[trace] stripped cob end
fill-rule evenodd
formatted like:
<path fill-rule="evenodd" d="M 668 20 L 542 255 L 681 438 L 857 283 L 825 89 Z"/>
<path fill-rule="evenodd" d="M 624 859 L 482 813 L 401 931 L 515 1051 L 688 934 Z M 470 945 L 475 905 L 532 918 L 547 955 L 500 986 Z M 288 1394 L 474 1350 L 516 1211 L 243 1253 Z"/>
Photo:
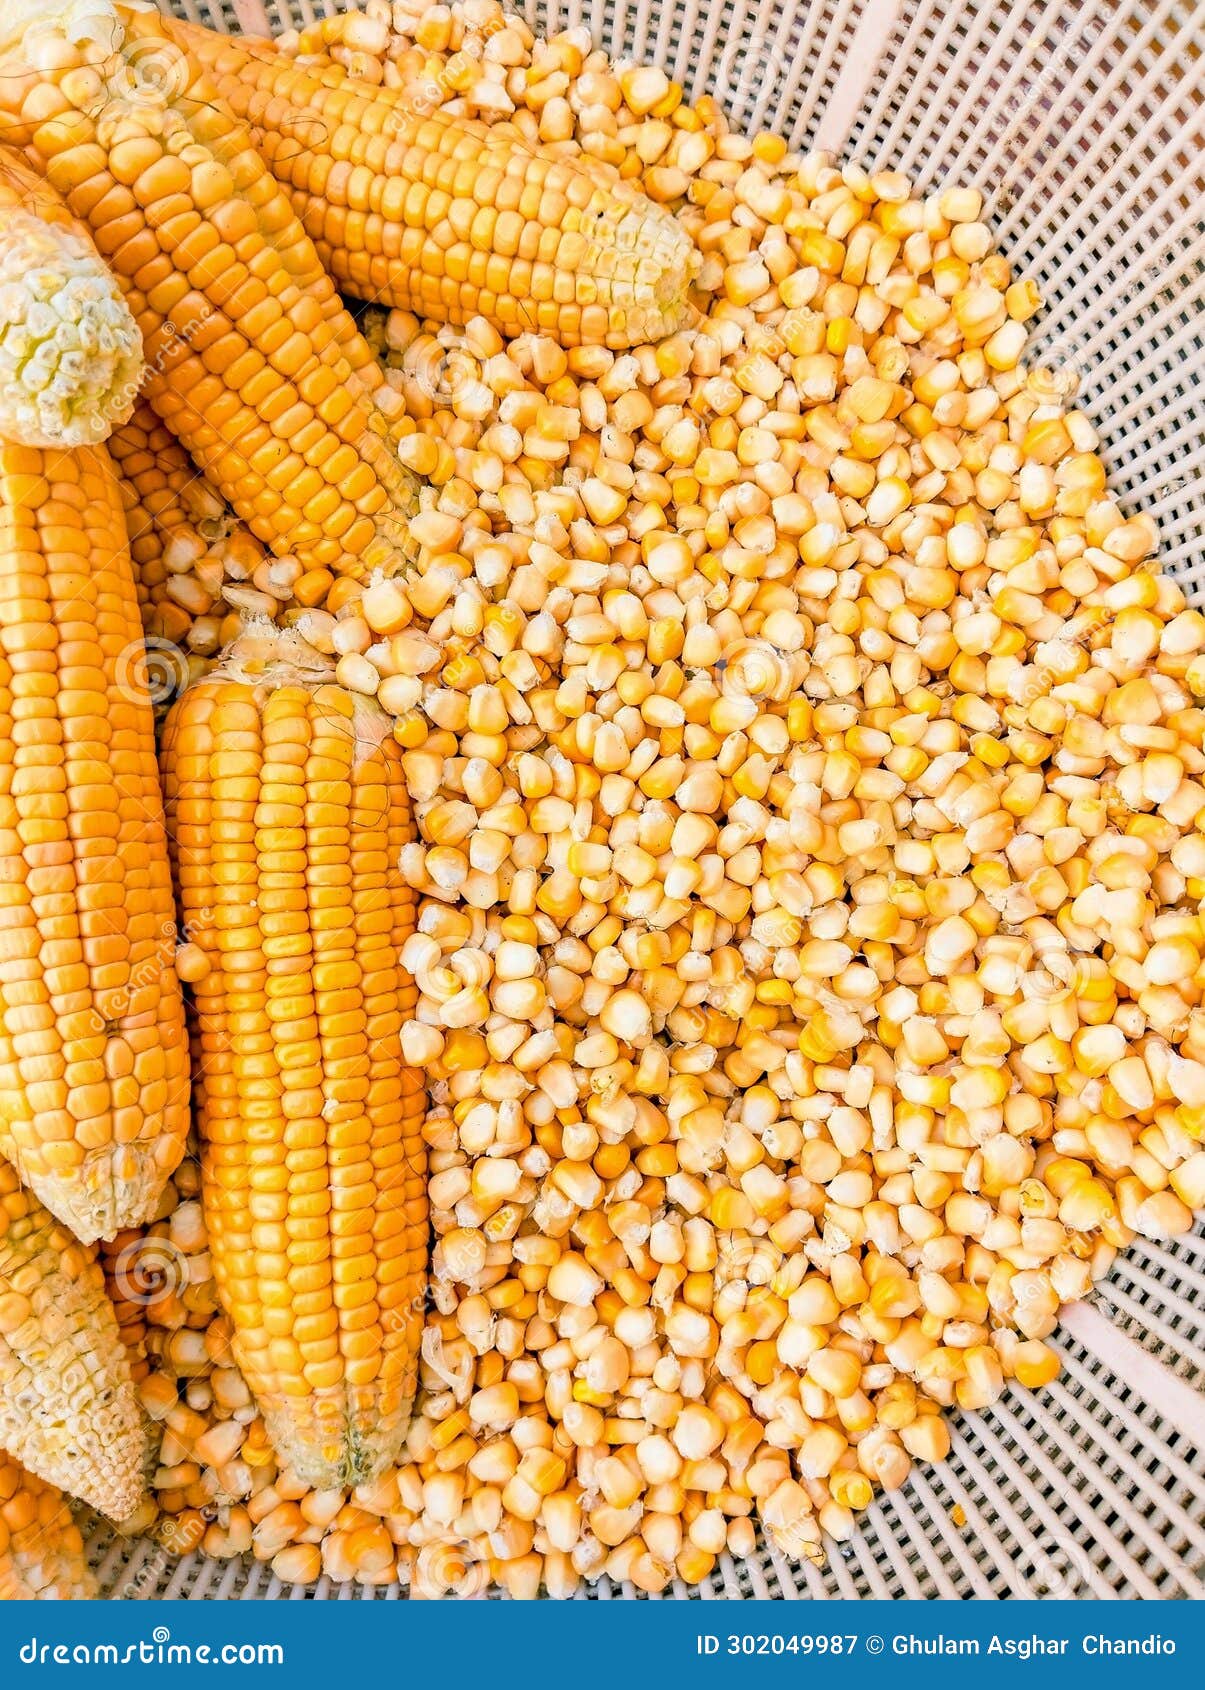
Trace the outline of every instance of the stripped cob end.
<path fill-rule="evenodd" d="M 316 1490 L 347 1489 L 371 1482 L 398 1460 L 399 1446 L 410 1421 L 414 1396 L 399 1396 L 394 1388 L 381 1385 L 354 1389 L 339 1387 L 295 1397 L 259 1395 L 256 1402 L 263 1416 L 266 1433 L 281 1465 Z"/>
<path fill-rule="evenodd" d="M 68 447 L 102 441 L 131 411 L 143 373 L 141 336 L 116 282 L 87 234 L 48 188 L 14 158 L 0 158 L 0 434 L 28 445 Z"/>
<path fill-rule="evenodd" d="M 583 304 L 578 335 L 586 345 L 595 339 L 615 350 L 658 341 L 677 332 L 687 324 L 692 310 L 689 293 L 701 265 L 700 253 L 684 229 L 663 209 L 653 206 L 628 183 L 615 180 L 612 173 L 599 171 L 597 192 L 582 213 L 578 231 L 564 234 L 558 259 L 567 268 L 600 274 L 597 302 Z M 610 264 L 602 255 L 616 254 L 615 276 L 631 275 L 626 287 L 608 276 Z M 579 281 L 578 298 L 583 299 L 583 285 Z"/>
<path fill-rule="evenodd" d="M 75 1240 L 19 1182 L 12 1166 L 0 1161 L 0 1444 L 33 1473 L 116 1520 L 130 1516 L 144 1494 L 144 1440 L 130 1368 L 94 1251 Z"/>
<path fill-rule="evenodd" d="M 18 1462 L 0 1452 L 0 1600 L 42 1600 L 95 1599 L 99 1594 L 94 1576 L 88 1566 L 82 1536 L 60 1491 L 24 1470 Z"/>
<path fill-rule="evenodd" d="M 0 1155 L 16 1164 L 24 1181 L 37 1191 L 76 1238 L 88 1245 L 151 1222 L 157 1213 L 161 1190 L 180 1160 L 182 1145 L 178 1127 L 180 1104 L 172 1101 L 172 1129 L 164 1138 L 139 1144 L 109 1144 L 81 1157 L 71 1156 L 70 1166 L 56 1166 L 42 1148 L 32 1149 L 28 1141 L 38 1122 L 11 1114 L 7 1126 L 15 1131 L 0 1132 Z"/>

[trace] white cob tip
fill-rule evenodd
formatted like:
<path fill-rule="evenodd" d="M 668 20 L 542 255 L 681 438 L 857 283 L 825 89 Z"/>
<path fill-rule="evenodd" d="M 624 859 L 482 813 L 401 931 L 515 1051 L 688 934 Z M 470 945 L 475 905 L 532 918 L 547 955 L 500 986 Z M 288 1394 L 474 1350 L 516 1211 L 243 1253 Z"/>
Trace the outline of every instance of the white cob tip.
<path fill-rule="evenodd" d="M 113 0 L 5 0 L 0 18 L 0 56 L 16 55 L 25 47 L 27 39 L 39 33 L 52 33 L 76 43 L 92 40 L 114 46 L 121 38 L 121 26 Z M 136 3 L 127 9 L 143 9 Z"/>
<path fill-rule="evenodd" d="M 113 276 L 84 236 L 18 207 L 3 211 L 4 240 L 0 248 L 0 436 L 21 445 L 71 447 L 101 442 L 131 413 L 144 371 L 140 333 Z"/>

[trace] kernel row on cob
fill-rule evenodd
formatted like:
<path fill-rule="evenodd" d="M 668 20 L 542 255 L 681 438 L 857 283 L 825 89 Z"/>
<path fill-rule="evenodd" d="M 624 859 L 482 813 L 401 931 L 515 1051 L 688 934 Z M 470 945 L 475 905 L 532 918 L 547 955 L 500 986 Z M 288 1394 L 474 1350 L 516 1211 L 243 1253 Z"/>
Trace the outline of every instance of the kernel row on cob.
<path fill-rule="evenodd" d="M 17 1462 L 0 1452 L 0 1600 L 33 1600 L 94 1599 L 99 1593 L 85 1555 L 82 1537 L 65 1500 L 55 1488 L 23 1470 Z"/>

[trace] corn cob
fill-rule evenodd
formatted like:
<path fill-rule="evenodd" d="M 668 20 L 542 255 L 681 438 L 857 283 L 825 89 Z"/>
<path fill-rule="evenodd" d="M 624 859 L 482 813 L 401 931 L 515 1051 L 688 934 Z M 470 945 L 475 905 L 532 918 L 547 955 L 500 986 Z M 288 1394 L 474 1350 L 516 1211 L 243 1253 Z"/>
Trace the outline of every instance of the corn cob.
<path fill-rule="evenodd" d="M 687 233 L 673 218 L 606 167 L 531 149 L 514 132 L 438 111 L 420 115 L 403 91 L 358 82 L 334 63 L 297 65 L 260 42 L 229 38 L 173 18 L 165 27 L 206 68 L 221 95 L 244 120 L 335 280 L 354 294 L 456 325 L 482 315 L 505 335 L 533 329 L 569 346 L 599 344 L 619 349 L 674 333 L 690 315 L 688 290 L 701 260 Z"/>
<path fill-rule="evenodd" d="M 115 421 L 129 415 L 143 370 L 140 334 L 113 278 L 100 259 L 88 233 L 49 186 L 29 170 L 15 153 L 0 152 L 0 435 L 34 446 L 70 446 L 104 440 Z"/>
<path fill-rule="evenodd" d="M 198 1093 L 205 1214 L 219 1294 L 233 1329 L 233 1351 L 282 1461 L 311 1485 L 333 1486 L 363 1483 L 397 1457 L 415 1392 L 427 1242 L 422 1078 L 401 1060 L 400 1028 L 417 1000 L 397 958 L 414 921 L 414 897 L 396 867 L 412 828 L 398 747 L 377 707 L 333 684 L 329 665 L 296 636 L 269 633 L 266 649 L 245 636 L 212 674 L 186 691 L 169 715 L 163 746 L 165 784 L 181 908 L 209 970 L 192 985 L 201 1060 Z"/>
<path fill-rule="evenodd" d="M 402 424 L 385 416 L 396 404 L 282 192 L 255 153 L 249 137 L 187 54 L 170 42 L 157 15 L 99 1 L 85 9 L 59 0 L 49 6 L 22 7 L 0 36 L 0 136 L 21 146 L 88 226 L 119 280 L 143 336 L 148 368 L 145 395 L 217 490 L 266 546 L 302 562 L 305 602 L 318 602 L 336 574 L 363 580 L 375 566 L 394 571 L 410 556 L 408 525 L 415 484 L 396 456 Z"/>
<path fill-rule="evenodd" d="M 142 673 L 143 646 L 117 483 L 103 445 L 55 451 L 0 443 L 0 763 L 0 1123 L 0 1149 L 47 1206 L 86 1242 L 147 1219 L 183 1150 L 188 1124 L 187 1054 L 181 993 L 174 969 L 174 917 L 149 697 Z"/>
<path fill-rule="evenodd" d="M 144 1443 L 129 1364 L 94 1249 L 79 1243 L 19 1182 L 14 1168 L 0 1161 L 0 1445 L 34 1473 L 118 1520 L 130 1514 L 142 1496 Z"/>
<path fill-rule="evenodd" d="M 146 1235 L 139 1230 L 129 1229 L 117 1233 L 113 1239 L 101 1242 L 97 1250 L 104 1277 L 106 1291 L 127 1357 L 133 1382 L 138 1386 L 150 1370 L 146 1347 L 147 1323 L 146 1313 L 147 1295 L 143 1263 L 149 1258 L 154 1265 L 154 1251 L 148 1252 L 145 1242 Z"/>
<path fill-rule="evenodd" d="M 206 670 L 210 657 L 237 635 L 243 611 L 274 615 L 301 571 L 295 560 L 268 560 L 262 547 L 200 476 L 171 432 L 146 402 L 140 399 L 129 421 L 115 429 L 108 445 L 118 473 L 143 624 L 151 649 L 149 655 L 153 695 L 164 700 Z M 277 572 L 284 577 L 275 595 L 259 588 L 257 579 L 271 585 Z"/>
<path fill-rule="evenodd" d="M 87 1564 L 82 1536 L 61 1493 L 24 1469 L 15 1461 L 0 1452 L 0 1600 L 36 1600 L 93 1599 L 98 1595 L 96 1581 Z"/>

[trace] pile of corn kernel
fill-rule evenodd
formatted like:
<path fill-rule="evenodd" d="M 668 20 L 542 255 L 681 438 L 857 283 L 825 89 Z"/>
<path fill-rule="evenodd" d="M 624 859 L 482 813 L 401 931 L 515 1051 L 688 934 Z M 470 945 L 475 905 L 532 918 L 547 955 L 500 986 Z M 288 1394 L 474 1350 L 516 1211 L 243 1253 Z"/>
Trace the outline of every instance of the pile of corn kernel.
<path fill-rule="evenodd" d="M 754 1551 L 758 1525 L 793 1560 L 847 1537 L 874 1496 L 949 1450 L 944 1408 L 986 1409 L 1012 1381 L 1039 1388 L 1058 1372 L 1048 1334 L 1130 1240 L 1183 1234 L 1204 1202 L 1205 620 L 1154 567 L 1155 527 L 1109 498 L 1094 429 L 1022 363 L 1036 293 L 991 247 L 978 193 L 954 188 L 917 201 L 903 179 L 789 154 L 774 135 L 743 139 L 654 68 L 614 69 L 578 30 L 542 42 L 491 1 L 368 3 L 364 16 L 322 26 L 322 40 L 355 71 L 610 162 L 679 211 L 705 256 L 697 327 L 619 355 L 378 312 L 368 325 L 418 430 L 404 448 L 426 487 L 411 577 L 372 586 L 336 618 L 311 607 L 291 618 L 395 717 L 420 831 L 402 866 L 424 900 L 405 958 L 422 992 L 404 1051 L 427 1071 L 434 1250 L 420 1402 L 402 1467 L 352 1494 L 311 1491 L 277 1468 L 217 1314 L 194 1164 L 184 1164 L 158 1226 L 106 1248 L 119 1299 L 141 1257 L 122 1325 L 141 1356 L 143 1402 L 163 1431 L 153 1509 L 129 1524 L 176 1550 L 255 1555 L 285 1581 L 401 1582 L 421 1596 L 484 1588 L 560 1595 L 601 1574 L 653 1593 Z"/>

